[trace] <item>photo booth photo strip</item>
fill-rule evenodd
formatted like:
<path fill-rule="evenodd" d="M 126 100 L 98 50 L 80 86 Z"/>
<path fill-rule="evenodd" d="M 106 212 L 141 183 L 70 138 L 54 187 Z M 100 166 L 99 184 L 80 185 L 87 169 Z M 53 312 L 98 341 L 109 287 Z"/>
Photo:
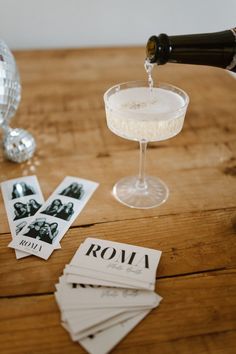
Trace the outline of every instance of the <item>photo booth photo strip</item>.
<path fill-rule="evenodd" d="M 9 225 L 13 240 L 29 222 L 31 218 L 40 208 L 44 203 L 44 199 L 38 180 L 36 176 L 25 176 L 5 181 L 1 183 L 1 188 L 5 207 Z M 15 250 L 17 260 L 18 259 L 23 258 L 29 256 L 30 253 L 21 251 L 19 250 Z"/>
<path fill-rule="evenodd" d="M 95 182 L 79 178 L 67 176 L 48 199 L 46 203 L 36 212 L 30 222 L 20 230 L 17 236 L 8 246 L 15 249 L 29 253 L 44 259 L 48 259 L 51 254 L 76 218 L 81 212 L 97 188 L 99 184 Z"/>

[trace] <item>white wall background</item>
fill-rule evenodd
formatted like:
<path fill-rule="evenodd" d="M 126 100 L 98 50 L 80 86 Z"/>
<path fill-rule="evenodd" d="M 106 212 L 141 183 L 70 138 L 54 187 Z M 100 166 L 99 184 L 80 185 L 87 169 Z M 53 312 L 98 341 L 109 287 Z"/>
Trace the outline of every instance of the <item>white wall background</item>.
<path fill-rule="evenodd" d="M 220 31 L 231 28 L 236 26 L 236 0 L 0 0 L 0 38 L 4 39 L 11 49 L 75 47 L 130 45 L 144 45 L 149 37 L 153 34 L 164 32 L 168 34 L 177 34 Z"/>

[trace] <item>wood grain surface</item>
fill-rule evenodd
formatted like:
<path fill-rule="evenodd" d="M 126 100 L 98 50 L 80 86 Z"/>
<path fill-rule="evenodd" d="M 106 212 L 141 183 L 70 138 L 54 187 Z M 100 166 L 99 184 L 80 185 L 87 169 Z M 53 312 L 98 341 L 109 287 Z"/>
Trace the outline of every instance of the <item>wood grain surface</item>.
<path fill-rule="evenodd" d="M 47 262 L 33 256 L 17 261 L 13 250 L 7 247 L 11 237 L 3 202 L 0 196 L 0 349 L 2 354 L 61 354 L 84 353 L 83 349 L 71 340 L 60 324 L 60 314 L 53 295 L 58 278 L 83 240 L 89 236 L 144 246 L 162 250 L 163 254 L 157 274 L 157 291 L 164 299 L 160 306 L 145 319 L 113 350 L 116 354 L 232 354 L 236 352 L 236 131 L 236 102 L 235 98 L 236 80 L 223 70 L 215 68 L 168 64 L 154 69 L 154 80 L 172 83 L 184 89 L 190 95 L 190 103 L 182 132 L 175 138 L 149 145 L 147 160 L 147 172 L 163 179 L 169 186 L 170 196 L 167 202 L 159 208 L 144 210 L 129 209 L 115 201 L 110 193 L 113 185 L 120 177 L 136 174 L 138 169 L 138 145 L 134 142 L 119 138 L 111 133 L 106 126 L 103 98 L 106 89 L 119 82 L 146 78 L 143 66 L 144 48 L 93 48 L 87 49 L 32 51 L 14 52 L 22 79 L 22 101 L 11 126 L 29 129 L 36 137 L 38 148 L 36 154 L 30 161 L 19 165 L 6 161 L 0 150 L 0 182 L 15 177 L 36 174 L 46 199 L 66 175 L 76 176 L 98 181 L 101 185 L 61 242 L 62 249 L 54 252 Z"/>

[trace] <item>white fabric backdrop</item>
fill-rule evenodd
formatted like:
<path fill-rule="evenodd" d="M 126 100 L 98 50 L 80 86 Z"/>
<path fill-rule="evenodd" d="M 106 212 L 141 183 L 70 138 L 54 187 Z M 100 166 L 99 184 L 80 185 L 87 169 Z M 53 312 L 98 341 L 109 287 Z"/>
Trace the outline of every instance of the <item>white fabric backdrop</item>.
<path fill-rule="evenodd" d="M 177 34 L 220 31 L 236 26 L 236 0 L 107 0 L 0 0 L 0 37 L 13 49 L 44 48 L 101 46 L 124 45 L 144 45 L 150 35 L 164 32 L 170 34 Z"/>

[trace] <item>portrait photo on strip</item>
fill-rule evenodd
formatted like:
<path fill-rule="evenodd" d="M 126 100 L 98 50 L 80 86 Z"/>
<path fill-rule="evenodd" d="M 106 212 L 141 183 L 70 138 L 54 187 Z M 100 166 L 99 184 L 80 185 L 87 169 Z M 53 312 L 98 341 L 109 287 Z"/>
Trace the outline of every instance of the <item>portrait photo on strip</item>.
<path fill-rule="evenodd" d="M 74 182 L 76 181 L 69 183 L 63 187 L 62 186 L 60 193 L 59 191 L 59 195 L 61 195 L 65 196 L 79 200 L 83 200 L 82 199 L 85 194 L 85 191 L 84 184 L 79 182 Z"/>
<path fill-rule="evenodd" d="M 27 224 L 27 221 L 26 220 L 16 223 L 15 228 L 15 235 L 18 235 L 21 231 Z"/>
<path fill-rule="evenodd" d="M 23 236 L 39 240 L 49 244 L 51 244 L 55 243 L 56 239 L 60 232 L 60 229 L 65 227 L 64 222 L 58 219 L 55 222 L 55 218 L 49 217 L 48 216 L 42 217 L 42 215 L 40 215 L 37 217 L 25 228 L 23 233 L 20 234 L 23 235 Z"/>
<path fill-rule="evenodd" d="M 93 193 L 95 191 L 99 184 L 96 182 L 79 178 L 78 178 L 67 176 L 56 190 L 55 189 L 54 196 L 56 196 L 57 195 L 61 197 L 65 197 L 70 198 L 75 201 L 76 200 L 80 203 L 86 203 L 88 199 Z"/>
<path fill-rule="evenodd" d="M 8 210 L 8 214 L 11 222 L 21 220 L 35 215 L 42 205 L 42 200 L 40 196 L 36 195 L 32 195 L 32 196 L 25 197 L 14 200 L 9 201 L 7 206 Z"/>
<path fill-rule="evenodd" d="M 42 208 L 41 213 L 65 220 L 66 221 L 70 221 L 70 220 L 75 212 L 76 204 L 77 203 L 70 199 L 72 198 L 55 197 L 55 199 L 51 200 L 50 203 L 45 206 L 45 208 Z"/>
<path fill-rule="evenodd" d="M 14 200 L 27 196 L 32 196 L 37 194 L 41 194 L 37 180 L 35 176 L 29 176 L 25 177 L 22 177 L 2 182 L 2 188 L 4 189 L 4 193 L 7 200 Z"/>

